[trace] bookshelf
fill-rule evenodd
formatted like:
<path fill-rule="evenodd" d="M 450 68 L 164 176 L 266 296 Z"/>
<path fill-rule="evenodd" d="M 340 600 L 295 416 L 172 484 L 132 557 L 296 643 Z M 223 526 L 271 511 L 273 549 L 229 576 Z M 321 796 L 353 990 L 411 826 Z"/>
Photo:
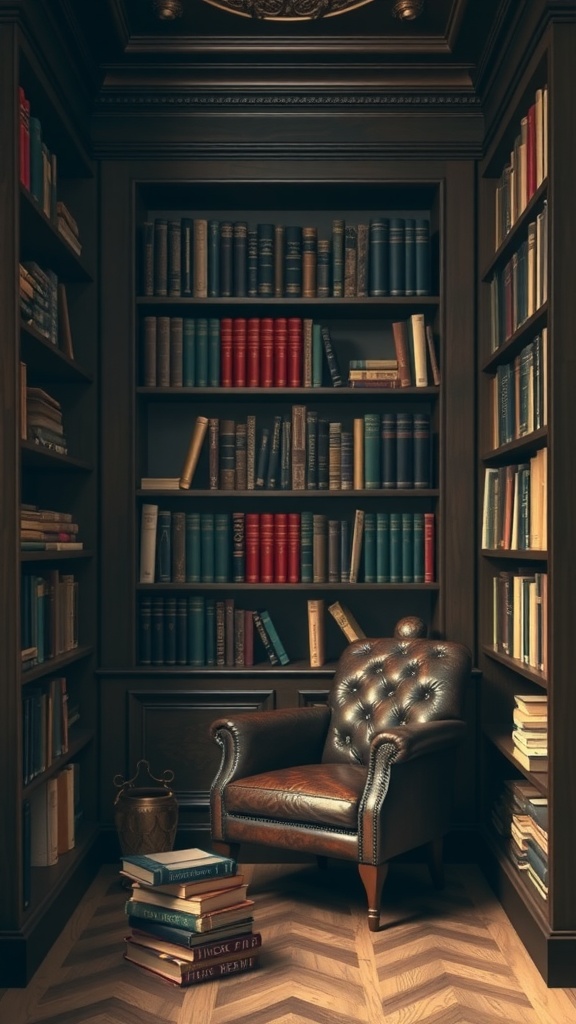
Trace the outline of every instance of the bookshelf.
<path fill-rule="evenodd" d="M 500 78 L 489 101 L 488 143 L 479 178 L 479 235 L 480 253 L 478 401 L 479 419 L 479 666 L 482 672 L 482 816 L 489 874 L 505 909 L 548 985 L 572 985 L 576 926 L 576 891 L 572 868 L 576 835 L 568 797 L 574 781 L 568 734 L 575 713 L 570 636 L 573 618 L 573 600 L 568 568 L 574 558 L 572 531 L 567 527 L 575 508 L 570 466 L 573 457 L 566 427 L 570 417 L 569 380 L 573 365 L 569 341 L 572 312 L 567 296 L 566 240 L 574 229 L 573 200 L 565 171 L 573 144 L 568 110 L 560 83 L 571 67 L 569 53 L 574 41 L 574 25 L 551 23 L 533 35 L 530 47 L 521 32 L 514 45 L 529 55 L 517 61 L 515 76 L 499 65 Z M 515 844 L 495 826 L 494 808 L 506 780 L 527 783 L 548 802 L 547 894 L 533 883 Z M 515 696 L 525 694 L 547 698 L 547 770 L 529 770 L 520 764 L 512 737 Z M 547 113 L 541 121 L 539 113 L 542 97 L 547 95 Z M 520 200 L 511 198 L 516 186 L 522 191 Z"/>
<path fill-rule="evenodd" d="M 2 347 L 2 582 L 0 605 L 3 625 L 0 745 L 3 786 L 2 879 L 0 886 L 0 985 L 25 985 L 60 931 L 97 866 L 96 705 L 93 677 L 97 645 L 96 597 L 97 505 L 97 434 L 96 205 L 94 169 L 83 139 L 75 130 L 76 102 L 64 109 L 57 95 L 69 92 L 71 67 L 59 83 L 47 75 L 43 55 L 53 45 L 48 33 L 37 44 L 33 35 L 7 20 L 0 30 L 3 112 L 1 171 L 7 200 L 2 206 L 3 261 L 0 278 Z M 65 795 L 56 781 L 68 765 L 74 765 L 76 820 L 74 847 L 60 845 L 52 857 L 37 849 L 40 831 L 35 813 L 41 813 L 49 786 L 56 784 L 62 809 Z M 57 313 L 57 285 L 65 289 L 73 349 L 64 338 L 62 316 Z M 32 513 L 38 508 L 54 512 L 52 527 Z M 20 549 L 24 516 L 29 532 L 28 550 Z M 62 223 L 65 213 L 72 213 L 78 234 Z M 37 137 L 28 150 L 27 136 L 31 122 Z M 44 542 L 62 544 L 60 549 L 44 547 Z M 30 658 L 20 656 L 27 647 Z"/>
<path fill-rule="evenodd" d="M 221 165 L 183 167 L 169 160 L 160 167 L 139 160 L 126 167 L 123 187 L 104 170 L 103 260 L 129 238 L 134 256 L 129 276 L 107 283 L 106 303 L 116 336 L 128 327 L 133 343 L 129 354 L 104 350 L 105 404 L 114 404 L 125 386 L 132 391 L 119 429 L 114 432 L 117 459 L 104 465 L 103 502 L 114 501 L 120 528 L 104 531 L 102 712 L 109 725 L 103 775 L 111 777 L 140 757 L 175 771 L 183 843 L 207 843 L 209 830 L 208 793 L 218 760 L 209 740 L 209 723 L 221 709 L 291 707 L 325 701 L 336 659 L 348 642 L 327 609 L 334 600 L 346 604 L 367 635 L 387 635 L 401 615 L 421 615 L 433 635 L 458 636 L 472 645 L 465 604 L 446 605 L 446 588 L 463 586 L 452 551 L 469 552 L 465 516 L 469 491 L 447 534 L 442 517 L 448 462 L 459 463 L 472 439 L 465 388 L 472 385 L 470 354 L 456 345 L 457 309 L 447 325 L 447 307 L 441 284 L 445 267 L 466 266 L 464 226 L 456 227 L 455 206 L 445 200 L 444 170 L 436 176 L 404 164 L 388 179 L 381 168 L 371 170 L 358 204 L 357 169 L 339 168 L 340 181 L 325 179 L 326 168 L 316 168 L 316 178 L 303 181 L 296 165 L 287 177 L 275 160 L 245 172 L 248 180 L 227 181 Z M 181 223 L 184 217 L 206 221 L 314 225 L 320 237 L 328 238 L 335 218 L 356 225 L 378 215 L 425 218 L 430 222 L 432 284 L 426 296 L 145 296 L 141 286 L 142 226 L 161 218 Z M 155 504 L 160 512 L 228 517 L 229 531 L 234 514 L 266 516 L 313 516 L 353 523 L 355 513 L 433 514 L 436 526 L 434 572 L 431 581 L 365 579 L 361 563 L 358 582 L 303 577 L 300 569 L 291 581 L 267 577 L 234 579 L 231 567 L 223 579 L 175 580 L 140 582 L 140 531 L 143 504 Z M 428 416 L 434 456 L 427 487 L 387 487 L 332 489 L 286 487 L 210 487 L 210 435 L 205 438 L 189 491 L 144 484 L 142 479 L 179 478 L 196 417 L 243 423 L 255 416 L 257 444 L 263 427 L 272 427 L 276 415 L 291 419 L 295 406 L 303 406 L 352 433 L 355 418 L 394 412 Z M 325 356 L 320 386 L 265 386 L 206 384 L 147 383 L 145 329 L 149 317 L 216 321 L 307 320 L 328 327 L 344 379 L 342 387 L 332 387 Z M 141 656 L 142 613 L 161 601 L 184 608 L 189 598 L 209 606 L 228 601 L 236 611 L 267 609 L 290 659 L 286 665 L 270 664 L 256 636 L 253 665 L 233 663 L 210 663 L 204 651 L 199 658 Z M 461 361 L 465 387 L 446 396 L 442 384 L 398 389 L 358 389 L 347 385 L 349 360 L 395 356 L 392 324 L 419 312 L 432 328 L 442 375 Z M 325 662 L 317 668 L 310 665 L 307 603 L 315 599 L 325 600 Z M 446 224 L 459 240 L 449 258 L 444 251 Z M 127 612 L 120 623 L 111 610 L 112 590 Z M 461 815 L 470 814 L 470 794 L 461 793 Z M 116 559 L 126 571 L 110 575 L 105 567 Z M 110 803 L 110 786 L 103 780 L 102 807 Z M 445 429 L 462 413 L 461 432 Z M 190 759 L 189 733 L 195 735 L 194 754 Z"/>

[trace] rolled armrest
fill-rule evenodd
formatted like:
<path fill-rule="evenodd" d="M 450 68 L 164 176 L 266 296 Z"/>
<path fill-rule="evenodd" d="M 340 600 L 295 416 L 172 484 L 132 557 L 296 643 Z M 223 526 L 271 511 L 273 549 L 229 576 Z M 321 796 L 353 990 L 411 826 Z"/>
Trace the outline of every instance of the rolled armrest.
<path fill-rule="evenodd" d="M 391 760 L 395 763 L 404 762 L 454 745 L 461 741 L 466 733 L 468 727 L 464 721 L 454 719 L 417 723 L 389 728 L 373 737 L 371 744 L 371 759 L 373 759 L 382 745 L 387 744 L 393 748 L 391 752 Z"/>
<path fill-rule="evenodd" d="M 330 713 L 327 707 L 319 707 L 240 713 L 233 718 L 222 718 L 212 722 L 211 733 L 223 750 L 223 758 L 216 781 L 223 777 L 226 782 L 267 771 L 300 765 L 320 762 L 328 726 Z"/>

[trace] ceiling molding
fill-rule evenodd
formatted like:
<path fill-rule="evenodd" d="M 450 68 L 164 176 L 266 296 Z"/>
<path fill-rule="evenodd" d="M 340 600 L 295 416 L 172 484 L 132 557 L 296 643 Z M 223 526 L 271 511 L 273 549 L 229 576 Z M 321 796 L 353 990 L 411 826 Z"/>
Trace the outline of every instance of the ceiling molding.
<path fill-rule="evenodd" d="M 417 142 L 365 143 L 338 143 L 276 144 L 251 142 L 243 145 L 236 140 L 233 144 L 220 143 L 170 142 L 169 160 L 174 161 L 222 160 L 227 161 L 256 160 L 260 159 L 294 162 L 346 161 L 363 162 L 374 160 L 438 159 L 438 141 Z M 107 139 L 94 141 L 95 156 L 101 160 L 152 160 L 167 161 L 166 143 L 121 139 L 114 141 Z M 481 140 L 462 141 L 458 139 L 442 141 L 442 160 L 479 159 L 481 154 Z"/>
<path fill-rule="evenodd" d="M 262 109 L 327 110 L 443 110 L 468 110 L 479 113 L 480 104 L 472 90 L 458 90 L 448 89 L 435 91 L 414 89 L 354 91 L 297 89 L 276 91 L 256 89 L 234 88 L 199 90 L 156 88 L 152 90 L 130 88 L 106 89 L 98 97 L 95 104 L 95 112 L 133 112 L 148 113 L 162 110 L 181 113 L 199 110 Z"/>

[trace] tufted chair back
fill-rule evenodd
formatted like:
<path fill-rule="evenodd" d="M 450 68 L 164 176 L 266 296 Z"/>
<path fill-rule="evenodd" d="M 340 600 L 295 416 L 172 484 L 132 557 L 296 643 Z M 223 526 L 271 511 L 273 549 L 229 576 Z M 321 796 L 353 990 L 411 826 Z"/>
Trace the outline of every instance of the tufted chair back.
<path fill-rule="evenodd" d="M 368 766 L 372 736 L 392 727 L 433 721 L 461 718 L 463 690 L 460 682 L 465 653 L 461 647 L 427 639 L 382 638 L 360 640 L 351 644 L 342 655 L 329 697 L 330 721 L 322 755 L 322 763 L 349 763 Z"/>

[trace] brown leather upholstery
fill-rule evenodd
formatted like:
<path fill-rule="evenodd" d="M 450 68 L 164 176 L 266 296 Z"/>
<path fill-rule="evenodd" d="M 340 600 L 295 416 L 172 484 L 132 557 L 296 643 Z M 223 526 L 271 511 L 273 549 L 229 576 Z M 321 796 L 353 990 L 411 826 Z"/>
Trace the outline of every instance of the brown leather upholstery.
<path fill-rule="evenodd" d="M 470 653 L 460 644 L 422 638 L 419 620 L 400 621 L 394 638 L 359 640 L 349 645 L 339 659 L 327 707 L 307 708 L 238 714 L 235 718 L 214 721 L 211 732 L 222 749 L 222 762 L 211 791 L 211 822 L 213 846 L 220 850 L 235 850 L 244 841 L 357 861 L 368 893 L 370 926 L 376 928 L 386 861 L 397 854 L 425 844 L 433 844 L 438 871 L 438 844 L 450 821 L 454 750 L 466 731 L 462 716 L 463 689 L 470 676 Z"/>

